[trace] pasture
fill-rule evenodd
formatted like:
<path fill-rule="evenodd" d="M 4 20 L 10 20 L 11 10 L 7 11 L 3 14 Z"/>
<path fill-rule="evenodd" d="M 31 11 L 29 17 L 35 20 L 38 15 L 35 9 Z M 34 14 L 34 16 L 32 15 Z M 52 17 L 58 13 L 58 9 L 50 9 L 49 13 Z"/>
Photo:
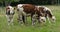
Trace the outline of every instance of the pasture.
<path fill-rule="evenodd" d="M 47 20 L 46 23 L 47 24 L 43 25 L 38 24 L 38 22 L 34 25 L 36 26 L 32 26 L 31 24 L 31 20 L 30 17 L 27 17 L 28 20 L 27 21 L 28 25 L 20 25 L 17 20 L 17 12 L 15 12 L 14 19 L 14 23 L 13 21 L 14 25 L 9 25 L 8 27 L 7 22 L 7 20 L 5 14 L 5 7 L 0 7 L 0 32 L 60 32 L 60 6 L 56 6 L 50 5 L 47 6 L 46 4 L 47 7 L 51 9 L 56 18 L 56 23 L 53 25 L 49 24 L 49 22 Z M 16 10 L 15 9 L 15 11 L 16 11 Z M 53 23 L 52 22 L 52 24 L 53 24 Z"/>

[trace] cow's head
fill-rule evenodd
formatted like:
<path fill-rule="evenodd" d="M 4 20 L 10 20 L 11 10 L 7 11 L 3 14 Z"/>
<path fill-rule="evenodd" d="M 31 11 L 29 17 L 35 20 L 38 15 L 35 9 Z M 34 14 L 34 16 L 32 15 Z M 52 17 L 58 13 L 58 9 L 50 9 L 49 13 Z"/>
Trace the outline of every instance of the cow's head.
<path fill-rule="evenodd" d="M 23 6 L 24 5 L 21 4 L 17 5 L 17 11 L 23 11 Z"/>
<path fill-rule="evenodd" d="M 44 12 L 45 10 L 47 15 L 49 19 L 50 18 L 51 21 L 52 19 L 52 22 L 55 22 L 56 19 L 51 10 L 52 9 L 50 9 L 46 7 L 44 7 Z"/>
<path fill-rule="evenodd" d="M 46 18 L 41 16 L 40 15 L 40 19 L 38 19 L 42 22 L 46 22 Z"/>
<path fill-rule="evenodd" d="M 56 16 L 52 16 L 52 18 L 51 18 L 53 23 L 55 23 L 56 18 L 54 17 Z"/>
<path fill-rule="evenodd" d="M 14 14 L 15 12 L 15 10 L 14 12 L 15 8 L 11 6 L 7 6 L 6 9 L 6 13 L 9 14 Z"/>

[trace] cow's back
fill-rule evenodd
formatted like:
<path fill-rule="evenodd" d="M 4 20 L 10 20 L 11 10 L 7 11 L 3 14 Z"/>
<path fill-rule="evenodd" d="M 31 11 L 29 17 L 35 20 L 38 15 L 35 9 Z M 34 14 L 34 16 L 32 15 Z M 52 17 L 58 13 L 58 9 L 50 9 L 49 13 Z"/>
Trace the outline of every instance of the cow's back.
<path fill-rule="evenodd" d="M 34 13 L 35 12 L 34 8 L 35 10 L 35 5 L 29 4 L 25 4 L 23 5 L 24 11 L 24 12 L 29 13 Z"/>

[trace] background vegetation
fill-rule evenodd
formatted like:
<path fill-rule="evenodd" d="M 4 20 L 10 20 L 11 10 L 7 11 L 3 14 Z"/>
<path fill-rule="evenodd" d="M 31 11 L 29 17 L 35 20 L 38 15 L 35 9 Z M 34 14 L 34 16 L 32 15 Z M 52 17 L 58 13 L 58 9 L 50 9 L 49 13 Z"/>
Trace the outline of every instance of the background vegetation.
<path fill-rule="evenodd" d="M 60 4 L 60 0 L 0 0 L 0 6 L 4 6 L 9 5 L 16 6 L 18 4 L 29 4 L 40 5 L 59 5 Z"/>

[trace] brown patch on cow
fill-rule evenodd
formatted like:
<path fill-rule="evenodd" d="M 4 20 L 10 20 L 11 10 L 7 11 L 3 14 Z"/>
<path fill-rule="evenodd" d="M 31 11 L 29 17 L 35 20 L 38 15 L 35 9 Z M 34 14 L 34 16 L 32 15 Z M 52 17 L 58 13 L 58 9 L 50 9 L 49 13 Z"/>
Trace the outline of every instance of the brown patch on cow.
<path fill-rule="evenodd" d="M 6 10 L 7 11 L 11 10 L 10 9 L 7 5 Z"/>
<path fill-rule="evenodd" d="M 46 11 L 47 14 L 51 19 L 53 15 L 49 12 L 51 11 Z"/>
<path fill-rule="evenodd" d="M 35 5 L 29 4 L 25 4 L 23 5 L 24 11 L 24 12 L 29 13 L 34 13 L 35 12 L 34 8 L 35 10 Z"/>

